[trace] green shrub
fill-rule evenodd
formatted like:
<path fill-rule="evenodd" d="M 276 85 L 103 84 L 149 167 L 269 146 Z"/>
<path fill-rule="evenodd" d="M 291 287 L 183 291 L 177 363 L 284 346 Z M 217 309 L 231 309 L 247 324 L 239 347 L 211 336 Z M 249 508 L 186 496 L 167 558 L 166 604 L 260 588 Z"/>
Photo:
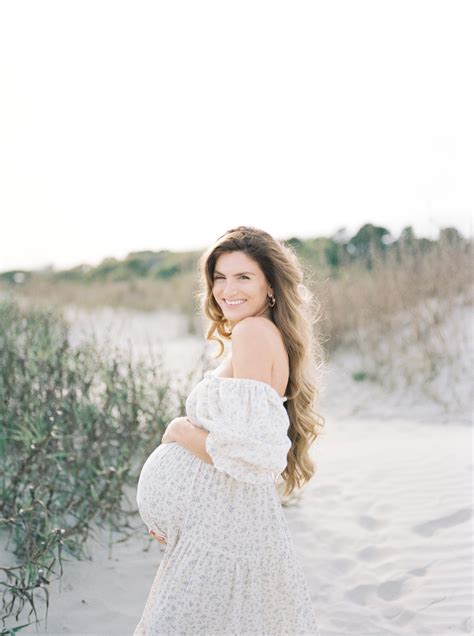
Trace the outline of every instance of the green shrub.
<path fill-rule="evenodd" d="M 107 524 L 115 530 L 126 530 L 128 512 L 121 504 L 125 484 L 136 485 L 137 471 L 144 459 L 159 442 L 169 420 L 179 414 L 176 409 L 183 406 L 183 396 L 170 390 L 170 381 L 156 368 L 150 368 L 141 363 L 132 364 L 116 352 L 101 353 L 92 340 L 73 348 L 69 343 L 67 322 L 52 310 L 36 308 L 23 309 L 14 301 L 1 301 L 0 306 L 0 416 L 1 510 L 0 527 L 8 536 L 17 565 L 10 567 L 0 567 L 4 627 L 6 619 L 16 613 L 16 621 L 25 603 L 29 604 L 36 617 L 35 595 L 41 591 L 48 602 L 48 585 L 52 576 L 60 577 L 62 573 L 61 554 L 65 552 L 79 558 L 83 556 L 86 539 L 93 533 L 93 524 Z"/>

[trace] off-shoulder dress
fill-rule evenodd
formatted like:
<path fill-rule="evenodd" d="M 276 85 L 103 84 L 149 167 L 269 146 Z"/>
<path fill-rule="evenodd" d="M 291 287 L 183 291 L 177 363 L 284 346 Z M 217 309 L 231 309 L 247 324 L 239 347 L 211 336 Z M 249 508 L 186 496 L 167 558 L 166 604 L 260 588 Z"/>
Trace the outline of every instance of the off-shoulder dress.
<path fill-rule="evenodd" d="M 209 370 L 186 398 L 186 415 L 198 426 L 207 430 L 206 449 L 214 463 L 206 463 L 175 442 L 160 444 L 145 461 L 140 474 L 137 489 L 137 502 L 140 515 L 147 527 L 166 537 L 167 543 L 140 620 L 133 636 L 183 635 L 188 636 L 261 636 L 298 635 L 319 636 L 317 619 L 299 558 L 289 531 L 274 480 L 285 468 L 291 442 L 287 434 L 290 420 L 282 398 L 270 384 L 252 379 L 222 377 Z"/>

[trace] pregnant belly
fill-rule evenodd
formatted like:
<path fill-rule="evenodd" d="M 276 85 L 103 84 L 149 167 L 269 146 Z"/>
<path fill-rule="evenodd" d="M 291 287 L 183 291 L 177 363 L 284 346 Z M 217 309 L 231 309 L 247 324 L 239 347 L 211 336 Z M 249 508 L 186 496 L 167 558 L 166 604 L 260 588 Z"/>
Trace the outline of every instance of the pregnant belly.
<path fill-rule="evenodd" d="M 180 526 L 185 516 L 188 502 L 189 478 L 187 480 L 189 469 L 196 458 L 176 442 L 172 442 L 159 445 L 146 460 L 141 470 L 138 482 L 136 499 L 139 513 L 147 528 L 167 537 Z"/>

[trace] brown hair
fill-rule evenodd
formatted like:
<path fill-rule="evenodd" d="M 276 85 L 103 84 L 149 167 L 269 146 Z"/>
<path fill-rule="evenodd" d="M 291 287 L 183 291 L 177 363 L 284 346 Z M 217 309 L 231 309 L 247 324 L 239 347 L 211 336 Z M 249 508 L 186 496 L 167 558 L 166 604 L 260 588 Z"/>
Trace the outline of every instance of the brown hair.
<path fill-rule="evenodd" d="M 314 411 L 314 404 L 319 392 L 317 386 L 317 373 L 324 363 L 324 353 L 319 338 L 315 336 L 313 325 L 319 323 L 321 306 L 304 283 L 305 272 L 295 252 L 291 247 L 264 231 L 251 226 L 240 226 L 226 232 L 202 254 L 199 261 L 200 287 L 198 294 L 202 312 L 210 322 L 205 339 L 218 342 L 220 349 L 215 357 L 220 357 L 225 351 L 223 340 L 231 340 L 231 329 L 212 293 L 214 269 L 219 255 L 240 250 L 258 263 L 272 289 L 276 301 L 271 310 L 272 320 L 279 329 L 285 343 L 289 357 L 290 372 L 286 392 L 287 400 L 284 404 L 288 412 L 290 423 L 288 434 L 292 444 L 287 457 L 287 466 L 281 475 L 285 485 L 283 495 L 290 495 L 295 488 L 300 488 L 311 479 L 315 472 L 315 467 L 309 455 L 309 449 L 319 434 L 319 429 L 324 426 L 325 418 Z"/>

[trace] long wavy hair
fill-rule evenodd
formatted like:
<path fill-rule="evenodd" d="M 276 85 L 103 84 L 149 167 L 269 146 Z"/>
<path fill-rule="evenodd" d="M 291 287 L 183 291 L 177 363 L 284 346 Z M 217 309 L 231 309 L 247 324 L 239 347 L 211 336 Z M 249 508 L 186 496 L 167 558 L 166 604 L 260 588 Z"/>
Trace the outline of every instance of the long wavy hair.
<path fill-rule="evenodd" d="M 291 246 L 252 226 L 240 226 L 226 232 L 200 256 L 198 265 L 199 279 L 198 297 L 202 313 L 210 322 L 206 334 L 206 340 L 218 342 L 220 351 L 214 356 L 218 358 L 225 352 L 224 340 L 231 340 L 231 325 L 225 317 L 212 293 L 214 269 L 219 256 L 224 253 L 242 251 L 258 263 L 272 289 L 276 303 L 270 308 L 272 321 L 279 328 L 289 355 L 289 378 L 285 393 L 287 400 L 284 404 L 289 416 L 290 424 L 288 435 L 292 443 L 287 456 L 287 466 L 281 474 L 284 484 L 283 496 L 288 496 L 297 488 L 302 488 L 313 476 L 316 469 L 309 455 L 309 448 L 316 439 L 325 423 L 325 418 L 315 411 L 315 402 L 319 394 L 318 385 L 318 373 L 325 363 L 324 351 L 317 333 L 317 327 L 321 317 L 321 305 L 304 282 L 305 275 L 309 276 Z"/>

